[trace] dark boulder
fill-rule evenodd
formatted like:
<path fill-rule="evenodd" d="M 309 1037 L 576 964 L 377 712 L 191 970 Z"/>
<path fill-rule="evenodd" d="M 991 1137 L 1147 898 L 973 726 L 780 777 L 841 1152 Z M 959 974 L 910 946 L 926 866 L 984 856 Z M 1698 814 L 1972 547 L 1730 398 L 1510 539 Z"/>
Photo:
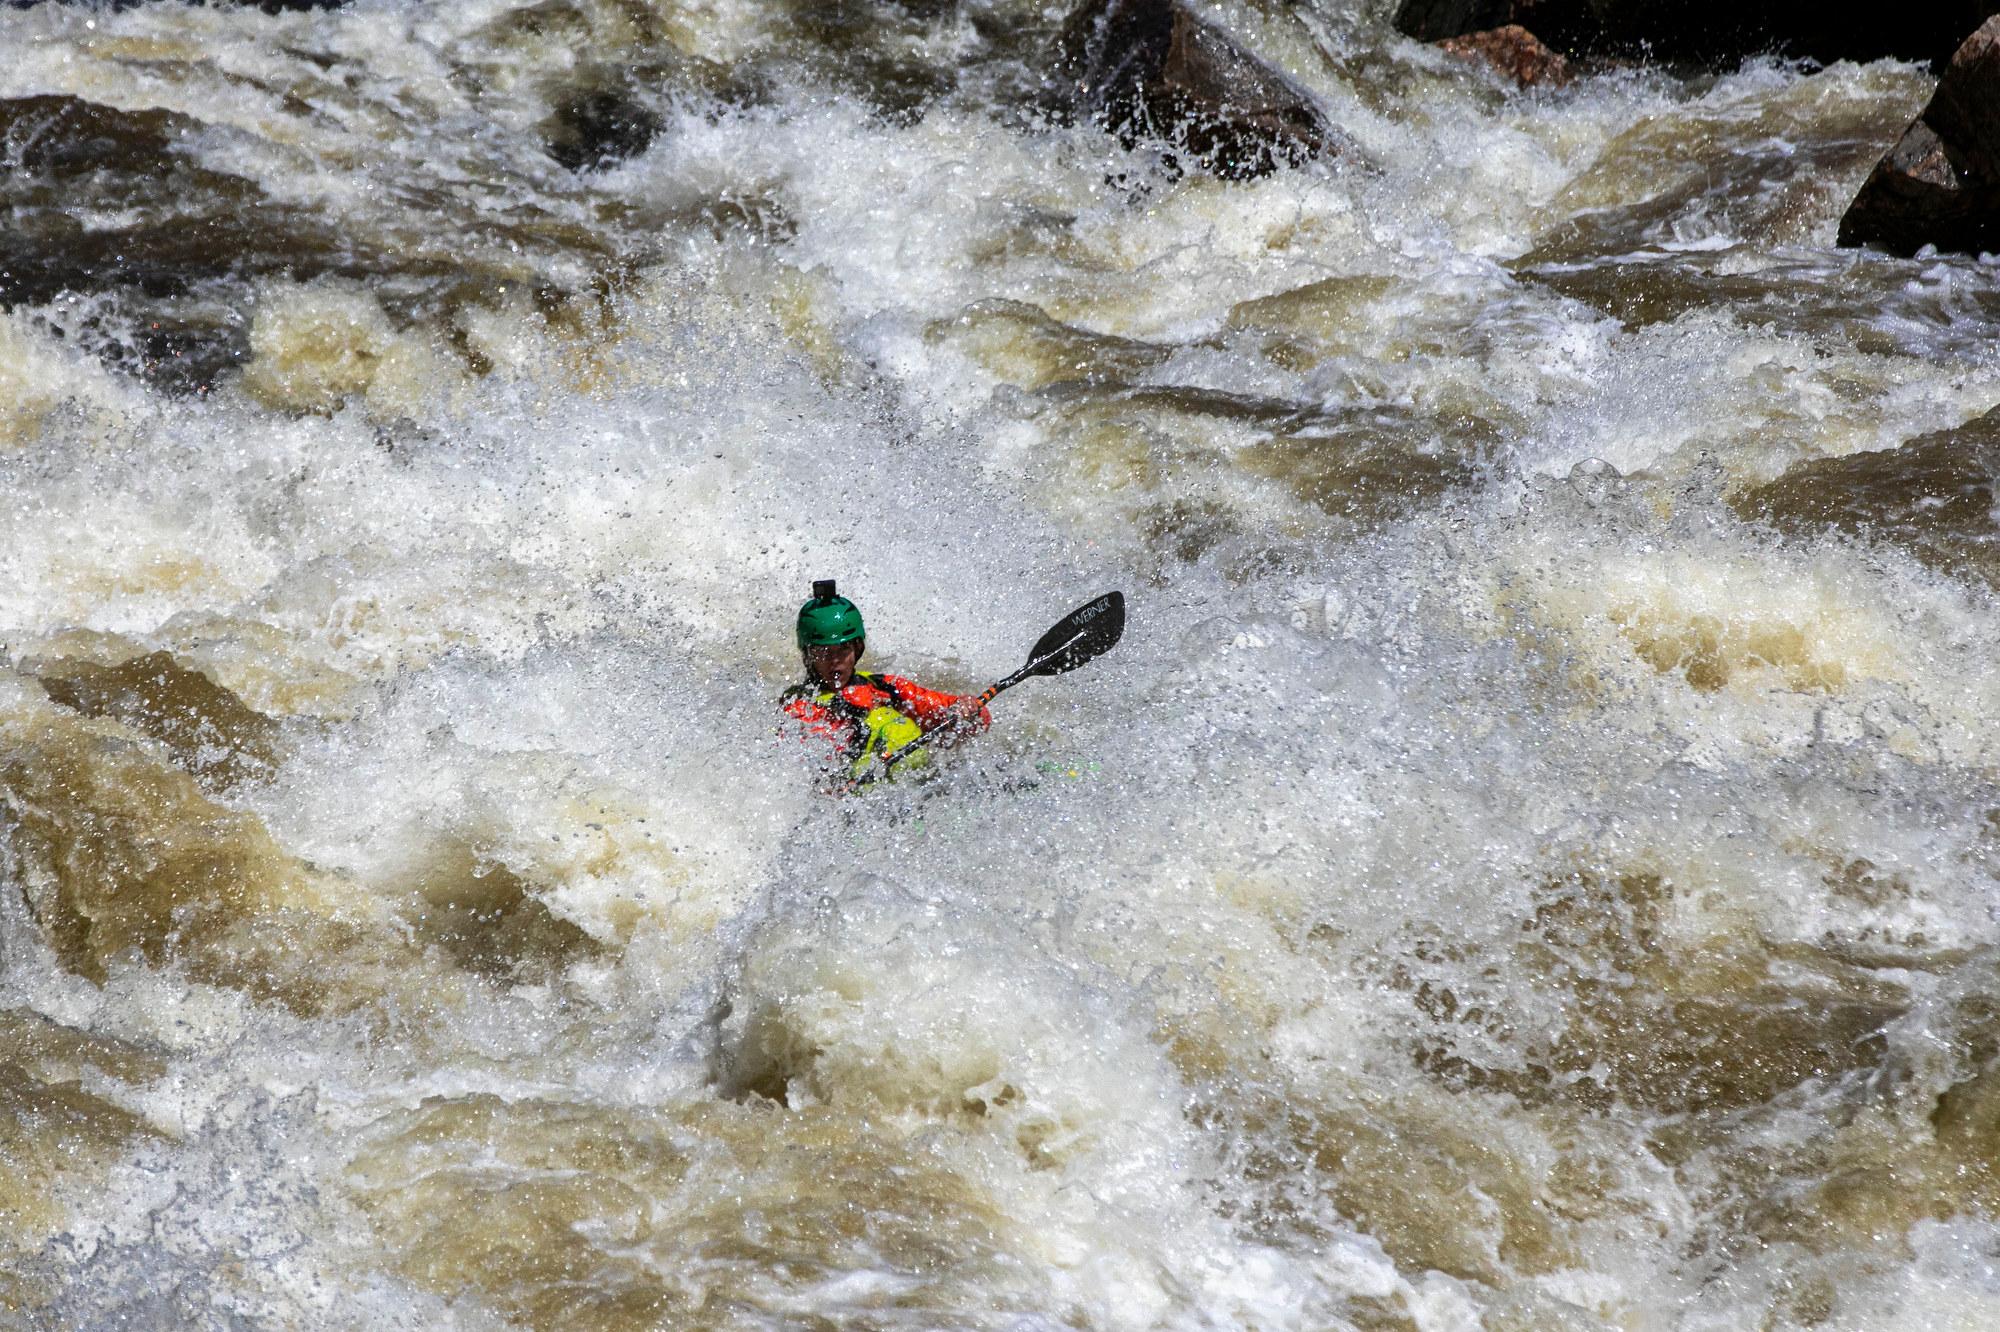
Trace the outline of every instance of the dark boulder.
<path fill-rule="evenodd" d="M 1059 38 L 1056 59 L 1059 108 L 1117 134 L 1128 147 L 1145 141 L 1164 145 L 1176 166 L 1193 165 L 1227 179 L 1246 179 L 1338 151 L 1335 133 L 1306 91 L 1240 47 L 1230 36 L 1194 17 L 1178 0 L 1086 0 L 1069 18 Z"/>
<path fill-rule="evenodd" d="M 1927 62 L 1940 69 L 1960 37 L 2000 9 L 2000 0 L 1941 0 L 1914 6 L 1850 9 L 1813 0 L 1614 0 L 1403 0 L 1393 21 L 1398 31 L 1425 41 L 1436 41 L 1513 24 L 1521 25 L 1563 54 L 1638 57 L 1669 63 L 1728 66 L 1759 54 L 1830 61 L 1894 58 Z"/>
<path fill-rule="evenodd" d="M 1560 86 L 1570 83 L 1574 77 L 1568 59 L 1551 49 L 1525 28 L 1511 24 L 1497 28 L 1445 39 L 1437 43 L 1440 49 L 1460 58 L 1485 64 L 1522 87 L 1543 86 Z"/>
<path fill-rule="evenodd" d="M 44 305 L 67 293 L 108 295 L 95 313 L 57 333 L 116 367 L 170 393 L 203 393 L 247 354 L 246 330 L 219 287 L 243 273 L 258 242 L 275 247 L 295 238 L 284 223 L 293 213 L 267 200 L 252 182 L 209 169 L 178 149 L 206 128 L 194 118 L 159 109 L 125 110 L 69 96 L 40 95 L 0 100 L 0 215 L 0 311 Z M 304 266 L 306 246 L 292 246 L 282 262 Z"/>
<path fill-rule="evenodd" d="M 602 169 L 639 155 L 647 149 L 665 124 L 657 112 L 636 98 L 631 91 L 616 86 L 572 89 L 558 100 L 543 127 L 546 149 L 553 159 L 573 171 Z"/>
<path fill-rule="evenodd" d="M 666 126 L 669 113 L 676 107 L 713 113 L 724 107 L 745 107 L 763 100 L 763 89 L 710 60 L 662 48 L 633 63 L 584 63 L 571 70 L 565 81 L 544 91 L 550 113 L 539 126 L 547 154 L 574 172 L 611 168 L 646 152 Z M 592 40 L 588 31 L 573 32 L 554 27 L 548 16 L 517 10 L 492 30 L 494 39 L 512 44 L 566 41 L 582 44 Z"/>
<path fill-rule="evenodd" d="M 1958 47 L 1922 117 L 1961 157 L 1968 171 L 1982 179 L 2000 184 L 2000 18 L 1990 18 Z"/>
<path fill-rule="evenodd" d="M 2000 16 L 1987 21 L 1957 50 L 1929 104 L 1867 178 L 1841 222 L 1837 242 L 1844 246 L 1875 245 L 1906 256 L 1927 244 L 1946 250 L 1976 252 L 2000 249 Z"/>

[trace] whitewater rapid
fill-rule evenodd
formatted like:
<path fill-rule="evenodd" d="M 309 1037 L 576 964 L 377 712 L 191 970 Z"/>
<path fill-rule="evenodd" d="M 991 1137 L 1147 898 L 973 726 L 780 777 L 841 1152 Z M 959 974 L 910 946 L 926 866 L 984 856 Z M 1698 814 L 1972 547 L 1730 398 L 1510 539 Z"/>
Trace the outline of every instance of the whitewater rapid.
<path fill-rule="evenodd" d="M 1840 210 L 1932 86 L 1912 65 L 1597 71 L 1563 92 L 1515 92 L 1391 31 L 1382 4 L 1206 4 L 1203 14 L 1313 93 L 1352 151 L 1250 182 L 1177 174 L 1150 148 L 1041 115 L 1034 93 L 1060 8 L 1015 0 L 876 4 L 359 1 L 336 11 L 41 5 L 0 15 L 0 149 L 8 164 L 0 385 L 0 1324 L 32 1329 L 969 1328 L 1009 1329 L 1974 1329 L 2000 1325 L 1999 564 L 1993 553 L 1996 268 L 1983 258 L 1835 250 Z M 1051 621 L 1110 587 L 1129 598 L 1126 640 L 1084 671 L 1019 687 L 931 787 L 845 804 L 823 798 L 773 708 L 799 669 L 790 620 L 816 577 L 862 604 L 870 665 L 967 691 L 1009 672 Z M 623 157 L 565 166 L 566 109 L 614 93 L 645 128 Z"/>

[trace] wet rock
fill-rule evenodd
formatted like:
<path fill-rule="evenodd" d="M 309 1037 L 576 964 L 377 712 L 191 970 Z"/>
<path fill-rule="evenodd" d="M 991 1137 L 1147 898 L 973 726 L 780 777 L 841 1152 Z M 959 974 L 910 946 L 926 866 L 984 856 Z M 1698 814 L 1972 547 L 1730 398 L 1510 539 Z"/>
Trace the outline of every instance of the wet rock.
<path fill-rule="evenodd" d="M 1987 20 L 1959 46 L 1941 80 L 1930 105 L 1922 116 L 1944 140 L 1950 143 L 1968 171 L 1986 182 L 2000 182 L 2000 16 Z"/>
<path fill-rule="evenodd" d="M 1056 60 L 1059 108 L 1117 134 L 1128 147 L 1143 142 L 1165 143 L 1176 166 L 1195 166 L 1227 179 L 1248 179 L 1337 151 L 1336 134 L 1306 91 L 1243 49 L 1230 36 L 1198 19 L 1177 0 L 1086 0 L 1070 17 L 1058 40 Z"/>
<path fill-rule="evenodd" d="M 767 94 L 755 80 L 700 57 L 662 46 L 647 50 L 643 59 L 631 63 L 597 62 L 572 71 L 566 83 L 544 93 L 551 111 L 540 127 L 546 150 L 558 162 L 574 171 L 601 170 L 645 153 L 665 127 L 667 109 L 676 105 L 704 108 L 753 105 Z M 567 9 L 541 6 L 511 15 L 504 31 L 496 29 L 496 39 L 532 52 L 555 40 L 586 47 L 594 38 L 584 17 Z"/>
<path fill-rule="evenodd" d="M 649 146 L 663 125 L 659 115 L 619 90 L 599 89 L 576 92 L 557 106 L 546 131 L 547 152 L 559 163 L 574 171 L 599 169 L 638 155 Z"/>
<path fill-rule="evenodd" d="M 1910 254 L 1928 243 L 1947 250 L 1973 252 L 2000 247 L 2000 16 L 1987 21 L 1959 47 L 1929 104 L 1871 173 L 1842 220 L 1837 242 L 1844 246 L 1877 245 L 1900 254 Z"/>
<path fill-rule="evenodd" d="M 179 149 L 206 129 L 194 118 L 161 110 L 125 110 L 66 95 L 0 99 L 0 207 L 9 222 L 0 232 L 0 309 L 68 304 L 63 298 L 109 296 L 48 317 L 50 328 L 109 365 L 166 392 L 203 393 L 246 358 L 247 343 L 232 284 L 261 269 L 308 275 L 334 267 L 384 268 L 311 211 L 272 201 L 252 181 L 202 167 Z"/>
<path fill-rule="evenodd" d="M 1516 23 L 1498 28 L 1446 39 L 1438 43 L 1440 48 L 1463 59 L 1483 62 L 1520 86 L 1564 86 L 1574 78 L 1568 59 L 1548 47 L 1532 33 Z"/>
<path fill-rule="evenodd" d="M 6 207 L 10 224 L 0 236 L 0 306 L 44 303 L 62 292 L 122 288 L 157 297 L 181 294 L 197 279 L 230 270 L 240 249 L 209 235 L 210 218 L 183 214 L 160 223 L 137 219 L 128 227 L 83 221 L 93 210 L 107 215 L 134 214 L 133 201 L 150 197 L 212 197 L 232 208 L 253 204 L 257 191 L 245 181 L 200 169 L 174 149 L 203 128 L 190 118 L 158 110 L 126 111 L 69 96 L 33 96 L 0 101 L 0 204 Z"/>
<path fill-rule="evenodd" d="M 1908 256 L 1929 243 L 1947 251 L 1978 252 L 1994 248 L 2000 199 L 1990 185 L 1960 173 L 1947 146 L 1931 126 L 1919 118 L 1875 168 L 1844 215 L 1837 238 L 1841 246 L 1873 245 Z"/>

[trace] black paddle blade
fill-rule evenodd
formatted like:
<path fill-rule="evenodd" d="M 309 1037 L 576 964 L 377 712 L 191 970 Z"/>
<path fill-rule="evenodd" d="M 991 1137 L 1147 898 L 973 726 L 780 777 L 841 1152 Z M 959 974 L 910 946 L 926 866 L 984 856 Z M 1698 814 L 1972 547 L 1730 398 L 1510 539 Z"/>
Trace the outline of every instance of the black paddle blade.
<path fill-rule="evenodd" d="M 1116 644 L 1122 635 L 1125 622 L 1124 598 L 1121 591 L 1111 591 L 1072 612 L 1045 634 L 1031 649 L 1024 676 L 1050 676 L 1070 671 L 1086 664 Z"/>

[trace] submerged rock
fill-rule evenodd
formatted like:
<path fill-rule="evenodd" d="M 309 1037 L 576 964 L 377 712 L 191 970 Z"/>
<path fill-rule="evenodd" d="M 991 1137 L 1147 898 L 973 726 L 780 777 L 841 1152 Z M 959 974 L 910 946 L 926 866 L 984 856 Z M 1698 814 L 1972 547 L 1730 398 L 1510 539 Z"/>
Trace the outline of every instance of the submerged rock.
<path fill-rule="evenodd" d="M 155 298 L 180 295 L 205 278 L 235 271 L 244 247 L 222 229 L 236 212 L 250 212 L 265 202 L 252 183 L 202 167 L 177 149 L 205 130 L 198 120 L 158 109 L 129 111 L 71 96 L 51 95 L 0 99 L 0 142 L 5 142 L 7 171 L 0 181 L 0 206 L 6 207 L 10 223 L 0 238 L 0 307 L 42 304 L 62 293 L 120 289 Z M 203 200 L 205 208 L 139 208 L 136 202 L 160 197 Z"/>
<path fill-rule="evenodd" d="M 1069 18 L 1059 39 L 1056 59 L 1063 108 L 1117 134 L 1128 147 L 1146 140 L 1168 144 L 1176 164 L 1192 164 L 1226 179 L 1248 179 L 1336 151 L 1335 133 L 1306 91 L 1243 49 L 1228 35 L 1196 18 L 1179 0 L 1086 0 Z"/>
<path fill-rule="evenodd" d="M 0 98 L 0 138 L 7 170 L 0 173 L 0 207 L 9 223 L 0 233 L 0 311 L 48 306 L 66 297 L 106 296 L 93 313 L 56 331 L 111 366 L 168 393 L 204 393 L 247 357 L 248 343 L 234 284 L 262 270 L 309 276 L 335 268 L 378 271 L 394 266 L 312 209 L 269 197 L 255 181 L 205 166 L 186 147 L 214 131 L 192 116 L 160 109 L 126 110 L 68 94 Z"/>
<path fill-rule="evenodd" d="M 600 169 L 644 153 L 664 125 L 658 114 L 632 97 L 628 91 L 616 88 L 578 89 L 558 102 L 545 128 L 545 141 L 551 158 L 573 171 Z"/>
<path fill-rule="evenodd" d="M 585 930 L 552 912 L 532 882 L 505 864 L 485 857 L 471 844 L 447 840 L 416 870 L 414 900 L 406 909 L 410 934 L 421 945 L 437 947 L 459 967 L 490 979 L 531 979 L 544 981 L 570 961 L 599 954 L 600 948 Z"/>
<path fill-rule="evenodd" d="M 1446 39 L 1438 43 L 1440 48 L 1463 59 L 1482 61 L 1521 86 L 1560 86 L 1570 83 L 1574 77 L 1567 59 L 1547 46 L 1532 33 L 1516 23 L 1498 28 Z"/>
<path fill-rule="evenodd" d="M 1993 517 L 2000 466 L 2000 409 L 1952 428 L 1920 436 L 1894 448 L 1800 462 L 1779 477 L 1738 497 L 1733 503 L 1739 514 L 1806 537 L 1827 529 L 1873 536 L 1904 548 L 1931 567 L 1956 575 L 1970 575 L 2000 587 L 2000 526 Z"/>
<path fill-rule="evenodd" d="M 234 693 L 161 650 L 113 661 L 95 661 L 66 658 L 37 664 L 37 679 L 52 702 L 88 717 L 110 717 L 164 744 L 178 766 L 216 791 L 248 778 L 268 774 L 277 760 L 278 724 L 245 705 Z"/>
<path fill-rule="evenodd" d="M 2000 248 L 2000 16 L 1988 20 L 1959 47 L 1928 105 L 1868 177 L 1842 220 L 1837 241 L 1842 246 L 1877 245 L 1905 256 L 1928 244 L 1947 250 L 1971 252 Z"/>
<path fill-rule="evenodd" d="M 712 61 L 664 49 L 635 64 L 600 63 L 573 71 L 567 84 L 547 91 L 550 114 L 539 126 L 546 151 L 555 161 L 575 172 L 609 168 L 646 152 L 666 126 L 665 108 L 677 104 L 710 107 L 747 104 L 755 99 L 755 90 Z M 545 36 L 537 24 L 518 18 L 518 39 L 532 44 Z"/>

